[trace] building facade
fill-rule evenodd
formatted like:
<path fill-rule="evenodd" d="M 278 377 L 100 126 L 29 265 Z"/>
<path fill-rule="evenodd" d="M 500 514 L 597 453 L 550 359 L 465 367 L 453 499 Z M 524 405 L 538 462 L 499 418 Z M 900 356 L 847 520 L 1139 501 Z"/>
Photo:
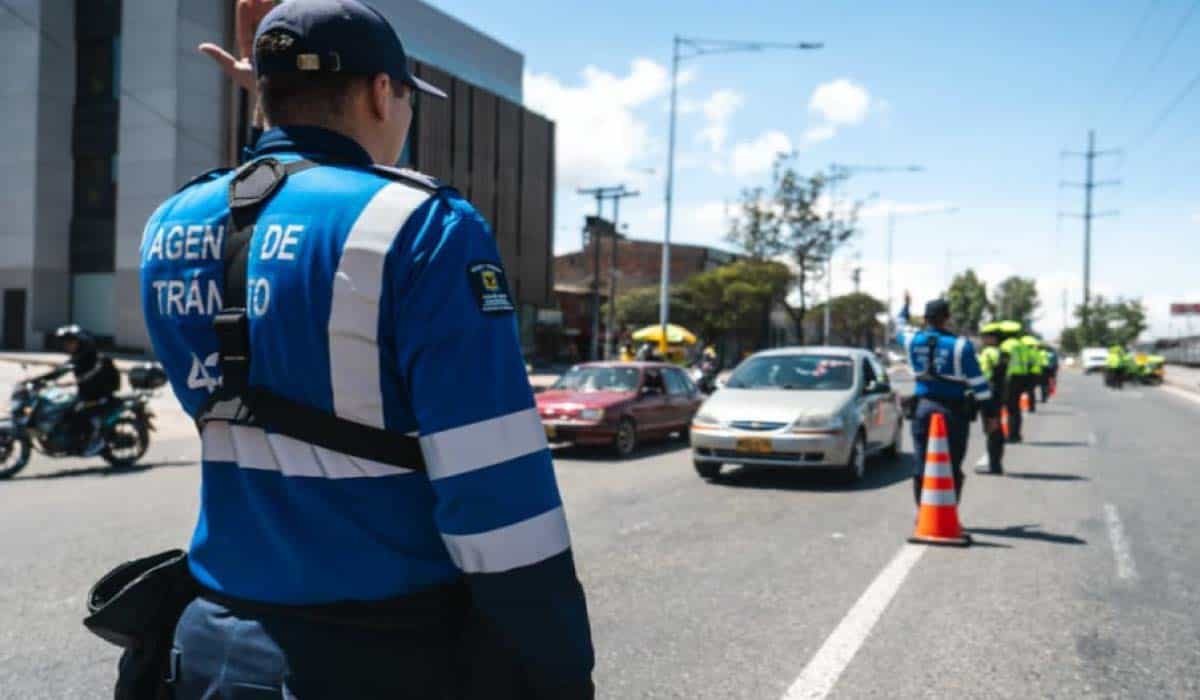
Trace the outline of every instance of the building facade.
<path fill-rule="evenodd" d="M 618 237 L 616 245 L 616 292 L 618 297 L 633 289 L 660 284 L 661 274 L 662 242 Z M 554 284 L 590 287 L 597 267 L 596 248 L 599 247 L 598 269 L 602 293 L 608 294 L 613 256 L 613 238 L 609 236 L 595 236 L 581 250 L 556 256 L 554 260 Z M 722 250 L 703 246 L 672 243 L 671 248 L 671 284 L 681 283 L 697 274 L 717 268 L 735 261 L 738 255 Z"/>
<path fill-rule="evenodd" d="M 157 206 L 196 174 L 235 163 L 245 142 L 248 102 L 195 47 L 204 40 L 233 44 L 232 0 L 11 0 L 9 12 L 0 13 L 0 58 L 4 63 L 2 115 L 9 128 L 0 134 L 0 168 L 6 185 L 0 195 L 5 216 L 0 226 L 0 288 L 3 294 L 0 344 L 5 348 L 42 348 L 47 334 L 62 323 L 77 322 L 121 348 L 148 349 L 138 293 L 138 252 L 144 223 Z M 447 91 L 450 100 L 418 100 L 405 162 L 462 190 L 493 225 L 520 311 L 520 324 L 527 347 L 532 348 L 537 309 L 552 305 L 554 124 L 522 107 L 523 55 L 418 0 L 371 0 L 393 22 L 409 49 L 417 74 Z"/>

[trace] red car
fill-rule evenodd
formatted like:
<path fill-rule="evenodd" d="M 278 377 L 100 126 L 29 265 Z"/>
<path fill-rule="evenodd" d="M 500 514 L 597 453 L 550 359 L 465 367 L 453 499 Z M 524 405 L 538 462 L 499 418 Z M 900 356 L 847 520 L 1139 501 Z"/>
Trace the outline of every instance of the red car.
<path fill-rule="evenodd" d="M 536 395 L 537 407 L 549 440 L 571 442 L 582 445 L 612 446 L 621 458 L 630 455 L 643 438 L 664 437 L 676 432 L 686 435 L 692 419 L 704 398 L 683 369 L 666 363 L 638 362 L 582 363 L 573 367 L 548 389 Z"/>

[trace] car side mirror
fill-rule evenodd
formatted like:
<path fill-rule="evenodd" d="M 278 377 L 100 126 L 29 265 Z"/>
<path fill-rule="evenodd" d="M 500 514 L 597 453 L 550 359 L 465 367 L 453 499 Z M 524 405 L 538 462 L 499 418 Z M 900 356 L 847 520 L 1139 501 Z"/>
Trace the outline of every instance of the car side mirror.
<path fill-rule="evenodd" d="M 863 393 L 866 395 L 870 395 L 887 393 L 890 389 L 888 385 L 872 379 L 864 388 Z"/>

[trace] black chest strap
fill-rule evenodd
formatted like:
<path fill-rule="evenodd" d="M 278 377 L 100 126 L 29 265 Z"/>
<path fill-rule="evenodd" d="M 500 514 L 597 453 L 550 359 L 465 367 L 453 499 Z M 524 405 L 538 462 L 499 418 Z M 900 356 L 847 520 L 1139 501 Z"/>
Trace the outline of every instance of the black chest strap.
<path fill-rule="evenodd" d="M 272 158 L 264 158 L 247 164 L 238 170 L 229 187 L 230 225 L 222 247 L 223 279 L 222 309 L 214 316 L 213 327 L 217 337 L 221 384 L 197 420 L 201 429 L 206 421 L 219 420 L 254 426 L 344 454 L 417 471 L 425 471 L 424 457 L 417 438 L 348 420 L 249 385 L 251 353 L 247 293 L 250 246 L 258 218 L 263 208 L 280 189 L 288 177 L 318 166 L 315 162 L 302 159 L 283 164 Z"/>

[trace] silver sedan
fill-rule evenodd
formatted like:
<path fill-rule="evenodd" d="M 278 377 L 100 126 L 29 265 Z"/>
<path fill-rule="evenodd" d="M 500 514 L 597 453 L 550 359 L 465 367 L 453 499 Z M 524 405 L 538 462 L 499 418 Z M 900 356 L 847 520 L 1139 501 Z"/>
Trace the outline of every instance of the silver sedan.
<path fill-rule="evenodd" d="M 724 463 L 753 467 L 779 467 L 841 470 L 851 480 L 861 479 L 866 469 L 866 458 L 874 453 L 896 454 L 901 440 L 902 416 L 898 399 L 881 364 L 870 351 L 837 347 L 805 347 L 778 349 L 755 354 L 739 365 L 726 383 L 701 406 L 690 428 L 695 470 L 705 479 L 717 478 Z"/>

